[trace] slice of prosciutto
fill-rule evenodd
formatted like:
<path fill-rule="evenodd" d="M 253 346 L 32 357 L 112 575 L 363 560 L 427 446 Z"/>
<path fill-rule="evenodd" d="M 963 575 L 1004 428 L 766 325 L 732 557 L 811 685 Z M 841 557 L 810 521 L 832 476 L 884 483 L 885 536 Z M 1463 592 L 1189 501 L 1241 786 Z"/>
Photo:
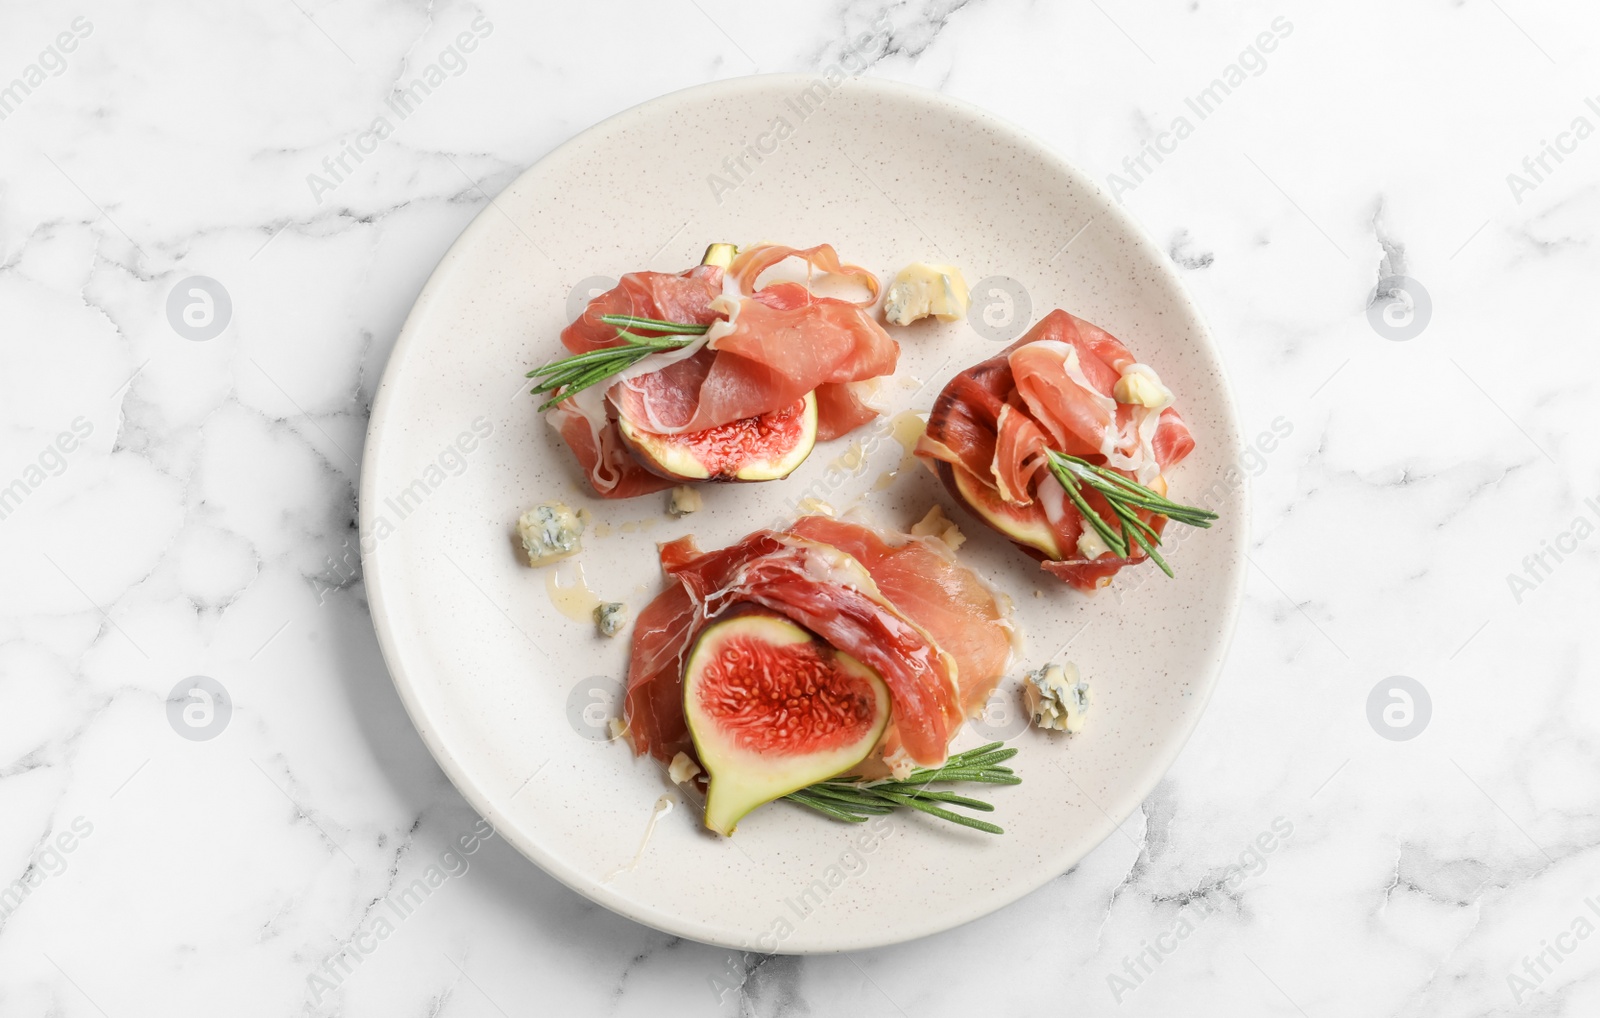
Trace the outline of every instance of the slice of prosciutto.
<path fill-rule="evenodd" d="M 1004 672 L 1010 657 L 1009 603 L 961 565 L 938 539 L 884 534 L 861 524 L 812 516 L 783 531 L 760 530 L 728 548 L 702 553 L 689 536 L 661 546 L 660 555 L 668 586 L 640 614 L 635 627 L 625 706 L 626 728 L 635 751 L 668 762 L 679 752 L 695 755 L 683 713 L 683 672 L 688 652 L 707 623 L 736 606 L 751 603 L 784 615 L 878 672 L 889 689 L 893 703 L 891 727 L 879 751 L 891 767 L 938 766 L 961 723 L 981 706 Z"/>
<path fill-rule="evenodd" d="M 1109 468 L 1163 493 L 1166 473 L 1194 450 L 1194 438 L 1152 368 L 1139 363 L 1125 345 L 1107 331 L 1061 310 L 1054 310 L 1004 351 L 956 375 L 939 394 L 916 452 L 932 466 L 954 498 L 1039 561 L 1046 571 L 1083 591 L 1105 586 L 1116 572 L 1147 557 L 1141 549 L 1125 558 L 1105 549 L 1048 468 L 1047 449 L 1069 454 Z M 1086 488 L 1082 491 L 1091 510 L 1116 527 L 1115 517 L 1101 496 Z M 1141 511 L 1139 515 L 1159 533 L 1167 519 Z M 1118 398 L 1139 392 L 1143 401 Z"/>
<path fill-rule="evenodd" d="M 603 315 L 624 315 L 711 326 L 703 338 L 680 349 L 650 354 L 606 383 L 580 392 L 551 408 L 547 419 L 572 449 L 597 495 L 624 499 L 680 483 L 652 473 L 634 458 L 618 435 L 618 414 L 646 432 L 667 436 L 688 434 L 782 410 L 815 391 L 818 402 L 818 439 L 831 440 L 876 417 L 870 404 L 871 381 L 894 372 L 900 348 L 868 312 L 880 293 L 877 277 L 859 266 L 845 264 L 827 243 L 804 249 L 763 244 L 742 252 L 727 270 L 707 264 L 679 273 L 637 272 L 623 276 L 616 287 L 592 299 L 582 314 L 561 333 L 562 343 L 572 355 L 621 344 L 616 328 L 601 321 Z M 818 295 L 805 282 L 781 281 L 760 285 L 765 272 L 792 258 L 806 266 L 808 281 L 819 274 L 859 283 L 866 297 L 858 302 Z"/>

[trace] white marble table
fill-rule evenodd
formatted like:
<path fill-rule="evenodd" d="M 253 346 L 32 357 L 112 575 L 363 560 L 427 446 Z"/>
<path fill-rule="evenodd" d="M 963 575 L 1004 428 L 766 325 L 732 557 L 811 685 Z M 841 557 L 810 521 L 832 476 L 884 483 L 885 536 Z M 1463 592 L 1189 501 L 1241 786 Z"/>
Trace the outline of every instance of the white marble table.
<path fill-rule="evenodd" d="M 788 6 L 780 19 L 730 0 L 486 6 L 359 0 L 112 4 L 10 5 L 1 20 L 0 119 L 0 576 L 0 1014 L 29 1016 L 714 1014 L 1593 1015 L 1600 1008 L 1599 697 L 1594 680 L 1600 455 L 1583 422 L 1599 397 L 1593 291 L 1600 264 L 1599 14 L 1532 0 L 1343 6 L 970 2 Z M 1219 337 L 1253 436 L 1254 562 L 1235 646 L 1208 715 L 1158 793 L 1083 864 L 1011 908 L 928 941 L 840 957 L 755 957 L 675 940 L 591 906 L 490 837 L 409 912 L 382 902 L 479 822 L 438 770 L 402 710 L 378 655 L 353 549 L 357 463 L 373 388 L 409 303 L 451 240 L 518 171 L 591 122 L 670 89 L 750 72 L 817 69 L 885 16 L 869 73 L 942 89 L 1009 116 L 1107 183 L 1180 265 Z M 207 733 L 204 711 L 170 724 L 163 701 L 188 676 L 207 676 L 222 690 Z M 211 327 L 183 286 L 169 322 L 169 294 L 194 275 L 218 281 L 232 312 Z M 385 915 L 388 935 L 327 961 Z"/>

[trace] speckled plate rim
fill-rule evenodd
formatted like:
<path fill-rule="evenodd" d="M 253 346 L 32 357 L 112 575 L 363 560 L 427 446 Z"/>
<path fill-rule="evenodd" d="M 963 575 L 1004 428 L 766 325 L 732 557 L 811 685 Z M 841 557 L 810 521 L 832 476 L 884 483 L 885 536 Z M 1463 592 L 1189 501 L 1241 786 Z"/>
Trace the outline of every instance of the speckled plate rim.
<path fill-rule="evenodd" d="M 490 796 L 447 747 L 421 705 L 414 676 L 398 648 L 385 593 L 384 571 L 378 556 L 363 554 L 363 572 L 369 607 L 382 656 L 409 717 L 442 770 L 475 810 L 528 859 L 572 890 L 622 916 L 667 933 L 739 951 L 747 946 L 738 933 L 645 906 L 555 859 L 495 809 Z M 1136 790 L 1108 812 L 1113 825 L 1078 857 L 1061 860 L 1060 870 L 987 897 L 974 897 L 970 906 L 929 914 L 923 922 L 899 922 L 891 930 L 868 930 L 865 923 L 825 947 L 802 947 L 777 953 L 815 954 L 875 948 L 906 942 L 955 928 L 1011 905 L 1073 867 L 1133 814 L 1167 773 L 1204 715 L 1233 641 L 1244 587 L 1243 544 L 1230 565 L 1233 576 L 1219 635 L 1209 659 L 1194 666 L 1195 705 L 1176 730 L 1156 751 Z M 942 106 L 953 115 L 981 120 L 1018 147 L 1030 150 L 1100 204 L 1095 220 L 1106 220 L 1139 247 L 1179 298 L 1196 340 L 1219 367 L 1218 401 L 1222 420 L 1239 437 L 1242 431 L 1224 360 L 1202 316 L 1171 262 L 1132 215 L 1088 176 L 1019 126 L 980 107 L 935 91 L 878 78 L 860 77 L 849 81 L 851 91 L 871 91 L 886 101 L 907 100 Z M 486 207 L 469 223 L 432 272 L 401 329 L 376 390 L 364 446 L 360 483 L 360 533 L 364 546 L 372 524 L 382 446 L 390 427 L 392 397 L 429 304 L 436 298 L 463 252 L 500 212 Z M 727 79 L 678 90 L 623 110 L 570 138 L 520 174 L 513 187 L 542 163 L 578 146 L 616 121 L 642 116 L 659 107 L 681 107 L 689 98 L 710 102 L 772 87 L 808 84 L 814 75 L 770 74 Z M 1248 475 L 1240 483 L 1238 526 L 1248 534 L 1250 509 Z M 1242 456 L 1242 445 L 1234 449 L 1233 462 Z"/>

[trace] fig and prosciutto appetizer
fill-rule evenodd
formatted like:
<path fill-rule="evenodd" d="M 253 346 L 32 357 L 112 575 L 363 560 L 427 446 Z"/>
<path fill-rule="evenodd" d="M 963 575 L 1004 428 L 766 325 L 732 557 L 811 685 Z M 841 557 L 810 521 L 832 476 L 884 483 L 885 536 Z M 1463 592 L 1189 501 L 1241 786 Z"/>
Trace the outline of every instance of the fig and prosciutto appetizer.
<path fill-rule="evenodd" d="M 978 712 L 1010 663 L 1012 632 L 1009 601 L 956 561 L 952 549 L 938 538 L 888 534 L 856 522 L 808 515 L 782 531 L 761 530 L 724 549 L 701 553 L 690 536 L 660 546 L 667 587 L 640 613 L 634 631 L 624 715 L 627 735 L 636 753 L 670 763 L 681 754 L 696 759 L 709 775 L 705 824 L 726 835 L 751 808 L 846 773 L 918 779 L 915 768 L 938 768 L 964 721 Z"/>
<path fill-rule="evenodd" d="M 868 402 L 872 380 L 894 372 L 900 348 L 869 313 L 879 294 L 879 280 L 864 268 L 842 263 L 831 245 L 801 249 L 765 243 L 736 254 L 731 244 L 713 244 L 702 264 L 680 273 L 637 272 L 624 275 L 616 287 L 594 298 L 559 337 L 571 355 L 528 373 L 539 381 L 533 391 L 549 397 L 542 408 L 578 459 L 593 490 L 604 498 L 628 498 L 691 482 L 715 480 L 761 481 L 784 478 L 805 460 L 816 441 L 836 438 L 877 416 Z M 808 271 L 855 281 L 866 291 L 862 302 L 822 296 L 798 281 L 760 282 L 767 270 L 792 257 L 803 261 Z"/>
<path fill-rule="evenodd" d="M 1125 345 L 1102 328 L 1055 309 L 1003 352 L 956 375 L 939 394 L 915 453 L 930 464 L 952 497 L 1063 581 L 1085 592 L 1105 586 L 1121 568 L 1152 558 L 1170 577 L 1171 571 L 1158 552 L 1161 533 L 1169 520 L 1207 528 L 1216 514 L 1166 499 L 1168 473 L 1195 449 L 1195 440 L 1154 369 L 1137 361 Z"/>

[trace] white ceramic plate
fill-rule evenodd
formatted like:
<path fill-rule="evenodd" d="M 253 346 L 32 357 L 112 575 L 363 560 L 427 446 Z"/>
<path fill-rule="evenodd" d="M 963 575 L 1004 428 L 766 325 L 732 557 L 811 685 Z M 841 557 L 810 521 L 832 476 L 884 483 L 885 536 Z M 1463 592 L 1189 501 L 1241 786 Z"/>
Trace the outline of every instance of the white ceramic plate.
<path fill-rule="evenodd" d="M 1173 760 L 1203 711 L 1235 623 L 1247 526 L 1236 417 L 1208 331 L 1162 253 L 1091 181 L 1015 126 L 937 93 L 861 78 L 831 87 L 796 75 L 726 80 L 659 98 L 592 127 L 529 169 L 471 224 L 432 275 L 402 331 L 375 399 L 360 488 L 365 580 L 381 647 L 402 699 L 431 751 L 467 799 L 531 860 L 578 892 L 636 921 L 705 943 L 789 953 L 847 950 L 899 942 L 956 926 L 1018 899 L 1074 865 L 1138 807 Z M 696 263 L 709 241 L 827 243 L 886 278 L 911 260 L 952 261 L 963 269 L 996 334 L 1013 335 L 1050 308 L 1063 307 L 1116 333 L 1176 391 L 1199 446 L 1174 477 L 1174 497 L 1197 502 L 1214 486 L 1221 523 L 1170 548 L 1175 581 L 1146 566 L 1120 574 L 1112 589 L 1090 598 L 1069 589 L 952 506 L 927 471 L 902 464 L 902 447 L 883 425 L 820 447 L 787 482 L 705 488 L 705 510 L 679 521 L 664 514 L 662 495 L 611 503 L 591 497 L 570 454 L 537 414 L 521 373 L 558 353 L 557 334 L 598 278 L 642 268 L 676 271 Z M 596 517 L 579 562 L 593 592 L 638 610 L 660 589 L 655 543 L 690 531 L 709 549 L 791 515 L 805 492 L 903 528 L 940 502 L 970 536 L 963 559 L 1014 597 L 1026 645 L 1010 680 L 1068 650 L 1095 691 L 1087 731 L 1070 739 L 1022 729 L 1020 712 L 990 717 L 1021 751 L 1013 764 L 1025 783 L 989 791 L 1005 836 L 988 836 L 915 814 L 854 828 L 779 802 L 746 817 L 731 841 L 709 835 L 657 766 L 604 739 L 603 720 L 627 663 L 628 640 L 599 638 L 580 610 L 583 592 L 550 590 L 575 572 L 528 569 L 513 553 L 512 523 L 530 503 L 555 497 Z M 926 410 L 948 377 L 1001 348 L 971 324 L 929 322 L 902 331 L 901 382 L 887 388 L 896 409 Z M 1006 283 L 977 287 L 987 276 L 1019 281 L 1033 312 L 1007 327 Z M 630 870 L 654 805 L 663 794 L 678 799 Z M 985 735 L 969 730 L 956 747 L 976 746 Z M 850 470 L 852 439 L 865 463 Z"/>

